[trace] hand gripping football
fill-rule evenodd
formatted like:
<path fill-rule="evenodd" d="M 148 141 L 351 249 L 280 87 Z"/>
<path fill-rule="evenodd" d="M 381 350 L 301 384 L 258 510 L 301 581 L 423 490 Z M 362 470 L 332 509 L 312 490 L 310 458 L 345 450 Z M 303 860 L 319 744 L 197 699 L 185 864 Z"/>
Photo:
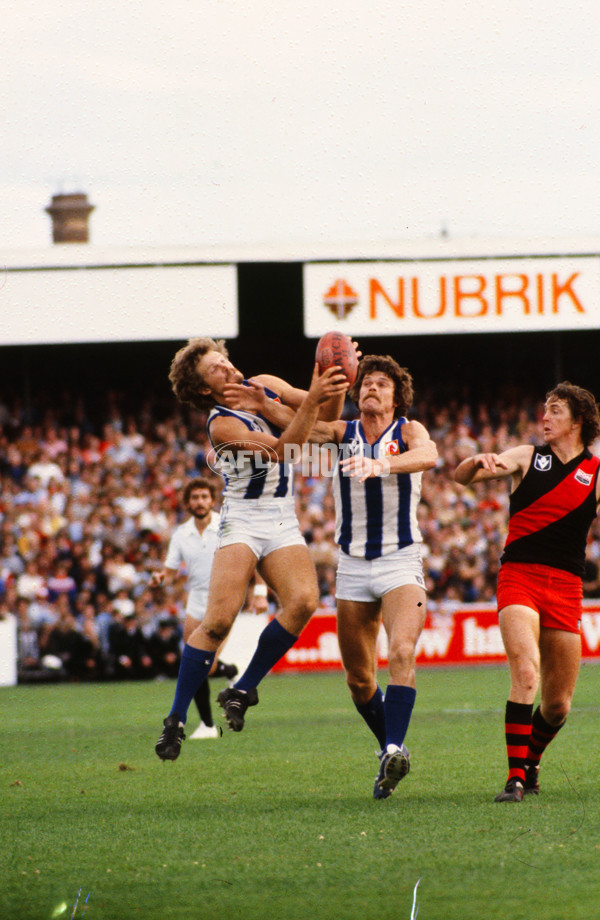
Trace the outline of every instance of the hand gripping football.
<path fill-rule="evenodd" d="M 351 387 L 357 377 L 358 361 L 356 350 L 349 336 L 337 331 L 331 331 L 321 337 L 317 345 L 315 359 L 319 366 L 319 372 L 322 373 L 333 365 L 340 365 Z"/>

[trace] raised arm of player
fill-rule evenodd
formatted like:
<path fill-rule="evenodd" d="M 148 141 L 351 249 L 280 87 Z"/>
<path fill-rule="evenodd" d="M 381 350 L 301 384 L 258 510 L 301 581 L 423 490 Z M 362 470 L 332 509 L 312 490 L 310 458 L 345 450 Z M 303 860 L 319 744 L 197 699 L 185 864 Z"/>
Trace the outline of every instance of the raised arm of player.
<path fill-rule="evenodd" d="M 307 391 L 292 386 L 280 378 L 270 375 L 256 375 L 252 380 L 276 392 L 284 404 L 294 410 L 298 409 L 306 395 Z M 348 387 L 346 384 L 345 388 L 341 388 L 339 392 L 329 398 L 320 406 L 318 418 L 327 421 L 338 419 L 342 413 Z"/>
<path fill-rule="evenodd" d="M 459 484 L 464 485 L 485 480 L 504 478 L 511 476 L 515 477 L 515 486 L 519 482 L 529 467 L 534 449 L 532 445 L 521 445 L 499 453 L 479 453 L 462 461 L 454 471 L 453 478 Z"/>
<path fill-rule="evenodd" d="M 346 377 L 335 367 L 330 368 L 320 375 L 315 364 L 310 387 L 296 412 L 292 413 L 279 438 L 264 432 L 249 430 L 241 420 L 224 416 L 215 418 L 211 424 L 211 437 L 215 448 L 225 444 L 232 450 L 256 450 L 263 446 L 265 458 L 272 457 L 274 451 L 280 460 L 284 458 L 284 449 L 286 444 L 303 444 L 307 439 L 316 421 L 320 406 L 329 399 L 336 396 L 347 387 Z"/>
<path fill-rule="evenodd" d="M 293 409 L 298 409 L 306 394 L 306 391 L 292 386 L 281 378 L 271 375 L 263 374 L 252 379 L 277 393 L 282 402 Z M 325 421 L 334 421 L 342 416 L 347 388 L 333 395 L 320 406 L 318 419 Z M 359 349 L 358 342 L 354 341 L 352 342 L 358 359 L 363 354 Z"/>
<path fill-rule="evenodd" d="M 283 430 L 290 424 L 296 412 L 288 405 L 268 397 L 263 384 L 256 378 L 251 378 L 246 385 L 238 384 L 228 384 L 224 389 L 225 404 L 232 408 L 239 409 L 261 415 L 274 425 Z M 343 434 L 346 423 L 317 420 L 312 428 L 307 440 L 311 442 L 320 444 L 339 441 Z"/>

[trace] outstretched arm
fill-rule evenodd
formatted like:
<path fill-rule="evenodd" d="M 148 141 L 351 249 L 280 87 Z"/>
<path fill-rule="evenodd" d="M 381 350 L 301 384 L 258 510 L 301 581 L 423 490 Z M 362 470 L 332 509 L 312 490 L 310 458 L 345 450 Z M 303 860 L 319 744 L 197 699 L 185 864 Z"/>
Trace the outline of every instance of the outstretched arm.
<path fill-rule="evenodd" d="M 226 444 L 229 450 L 238 451 L 252 451 L 261 450 L 265 458 L 272 459 L 275 453 L 280 461 L 285 459 L 285 446 L 289 444 L 300 445 L 306 442 L 316 421 L 320 406 L 330 398 L 336 396 L 347 387 L 346 377 L 335 367 L 327 369 L 321 376 L 315 363 L 310 387 L 296 413 L 272 401 L 273 419 L 282 407 L 288 415 L 273 423 L 284 429 L 279 438 L 267 433 L 248 429 L 242 420 L 229 417 L 216 417 L 211 425 L 211 436 L 215 449 Z"/>
<path fill-rule="evenodd" d="M 464 485 L 485 480 L 504 478 L 514 475 L 519 481 L 527 470 L 529 466 L 534 448 L 530 445 L 521 445 L 499 453 L 479 453 L 462 461 L 454 471 L 453 478 L 459 484 Z"/>
<path fill-rule="evenodd" d="M 292 386 L 281 378 L 265 374 L 252 378 L 277 393 L 282 402 L 293 409 L 298 409 L 306 395 L 306 391 Z M 346 392 L 349 387 L 347 387 L 332 395 L 320 406 L 318 418 L 323 421 L 332 421 L 340 419 L 344 408 Z M 362 355 L 357 341 L 352 342 L 359 360 Z"/>
<path fill-rule="evenodd" d="M 228 384 L 224 390 L 225 403 L 232 408 L 244 410 L 256 414 L 260 414 L 272 424 L 283 430 L 291 423 L 295 415 L 295 411 L 289 406 L 267 396 L 264 387 L 258 378 L 251 378 L 246 385 L 236 384 Z M 320 444 L 334 442 L 342 436 L 339 431 L 340 425 L 343 434 L 344 422 L 324 421 L 317 420 L 314 425 L 307 439 L 311 442 Z M 331 396 L 326 404 L 332 400 Z"/>
<path fill-rule="evenodd" d="M 315 363 L 310 386 L 308 392 L 287 428 L 282 432 L 275 448 L 280 459 L 284 459 L 284 449 L 286 444 L 293 444 L 300 445 L 307 442 L 316 423 L 320 407 L 330 398 L 334 398 L 347 389 L 347 381 L 345 375 L 336 367 L 332 367 L 319 374 L 319 368 Z"/>

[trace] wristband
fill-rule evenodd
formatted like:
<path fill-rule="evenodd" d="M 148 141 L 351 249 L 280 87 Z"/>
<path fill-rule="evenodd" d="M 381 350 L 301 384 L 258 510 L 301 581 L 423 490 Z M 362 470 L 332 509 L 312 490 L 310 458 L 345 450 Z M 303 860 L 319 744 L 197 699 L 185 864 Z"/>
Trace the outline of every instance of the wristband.
<path fill-rule="evenodd" d="M 264 584 L 254 584 L 254 597 L 267 597 L 267 586 Z"/>

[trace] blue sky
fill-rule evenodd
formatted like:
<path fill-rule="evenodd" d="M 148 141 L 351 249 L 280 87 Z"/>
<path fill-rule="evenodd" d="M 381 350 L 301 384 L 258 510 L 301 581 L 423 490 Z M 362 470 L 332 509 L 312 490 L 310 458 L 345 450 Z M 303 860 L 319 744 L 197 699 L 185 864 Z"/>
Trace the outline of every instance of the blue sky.
<path fill-rule="evenodd" d="M 232 0 L 80 4 L 69 0 L 13 1 L 4 13 L 0 40 L 2 121 L 0 188 L 0 249 L 47 247 L 50 242 L 50 220 L 43 210 L 55 192 L 86 191 L 97 208 L 91 219 L 92 243 L 143 246 L 372 242 L 436 237 L 444 225 L 453 237 L 531 237 L 600 236 L 600 76 L 600 6 L 595 2 L 423 0 L 418 3 L 346 0 L 324 8 L 322 0 L 282 0 L 278 4 Z"/>

